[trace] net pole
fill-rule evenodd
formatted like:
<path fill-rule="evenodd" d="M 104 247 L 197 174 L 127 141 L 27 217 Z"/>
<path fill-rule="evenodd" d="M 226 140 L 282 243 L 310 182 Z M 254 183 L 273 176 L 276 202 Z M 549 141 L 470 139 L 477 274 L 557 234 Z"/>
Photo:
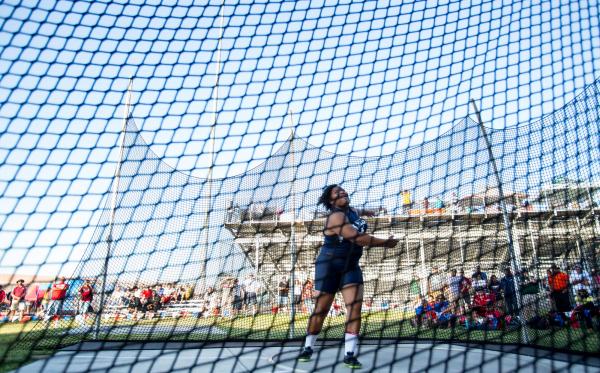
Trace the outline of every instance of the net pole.
<path fill-rule="evenodd" d="M 526 223 L 531 242 L 533 254 L 533 262 L 532 260 L 534 267 L 536 280 L 540 278 L 539 269 L 539 265 L 540 263 L 537 250 L 538 246 L 535 239 L 534 232 L 529 221 L 526 222 Z M 539 242 L 539 238 L 538 236 L 538 240 Z"/>
<path fill-rule="evenodd" d="M 589 199 L 590 213 L 593 219 L 593 226 L 592 230 L 593 230 L 596 236 L 600 234 L 600 223 L 598 219 L 598 216 L 597 209 L 594 205 L 594 200 L 593 195 L 592 188 L 596 189 L 596 184 L 588 184 L 587 192 Z"/>
<path fill-rule="evenodd" d="M 111 213 L 109 222 L 107 242 L 107 249 L 102 271 L 102 285 L 100 295 L 100 302 L 97 316 L 95 322 L 95 338 L 98 339 L 100 330 L 101 320 L 105 305 L 107 276 L 110 258 L 112 253 L 113 245 L 113 235 L 114 223 L 116 215 L 118 193 L 120 181 L 121 171 L 125 147 L 126 129 L 130 113 L 133 79 L 130 79 L 129 81 L 125 105 L 121 133 L 121 140 L 118 160 L 115 172 L 112 196 L 111 201 Z"/>
<path fill-rule="evenodd" d="M 260 252 L 260 234 L 255 235 L 255 267 L 254 271 L 255 277 L 258 281 L 259 268 Z"/>
<path fill-rule="evenodd" d="M 207 277 L 206 271 L 208 258 L 208 251 L 210 239 L 209 220 L 210 218 L 212 198 L 212 175 L 214 170 L 215 160 L 216 127 L 218 119 L 219 85 L 221 70 L 222 48 L 222 43 L 224 24 L 224 5 L 225 1 L 223 0 L 220 9 L 220 26 L 217 50 L 217 57 L 215 69 L 215 78 L 213 108 L 213 121 L 209 136 L 211 158 L 207 174 L 207 185 L 208 189 L 206 210 L 204 218 L 205 242 L 204 249 L 200 251 L 200 266 L 200 279 L 204 287 L 206 287 Z"/>
<path fill-rule="evenodd" d="M 292 127 L 290 141 L 290 156 L 292 165 L 291 170 L 291 203 L 292 215 L 290 231 L 290 252 L 291 268 L 290 285 L 291 296 L 290 319 L 289 339 L 293 339 L 295 334 L 295 316 L 296 312 L 295 301 L 295 276 L 296 254 L 296 234 L 295 229 L 296 211 L 295 180 L 296 174 L 294 138 L 295 136 L 293 114 L 290 110 L 290 123 Z"/>
<path fill-rule="evenodd" d="M 424 243 L 423 232 L 422 221 L 419 226 L 419 250 L 421 274 L 421 283 L 422 289 L 426 289 L 424 291 L 425 295 L 428 291 L 429 278 L 430 272 L 427 268 L 426 263 L 426 259 Z"/>
<path fill-rule="evenodd" d="M 594 214 L 594 220 L 595 236 L 600 236 L 600 223 L 599 218 L 597 214 Z"/>
<path fill-rule="evenodd" d="M 518 255 L 515 250 L 515 243 L 513 239 L 513 226 L 508 213 L 506 202 L 503 190 L 503 186 L 497 165 L 487 133 L 474 99 L 470 99 L 476 114 L 479 126 L 488 151 L 488 154 L 493 170 L 496 179 L 501 210 L 507 239 L 514 284 L 516 294 L 516 298 L 519 316 L 521 324 L 521 337 L 523 343 L 529 343 L 529 337 L 524 323 L 521 294 L 517 278 L 520 268 L 521 260 L 519 251 Z"/>

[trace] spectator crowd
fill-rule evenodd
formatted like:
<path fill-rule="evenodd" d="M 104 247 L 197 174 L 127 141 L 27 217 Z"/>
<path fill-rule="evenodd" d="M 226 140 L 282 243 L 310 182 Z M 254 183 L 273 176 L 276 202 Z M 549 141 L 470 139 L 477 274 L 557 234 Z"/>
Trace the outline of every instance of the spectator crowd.
<path fill-rule="evenodd" d="M 501 276 L 486 273 L 478 265 L 470 275 L 465 275 L 464 270 L 451 269 L 447 274 L 440 271 L 438 267 L 433 267 L 426 280 L 425 292 L 421 292 L 418 279 L 413 279 L 411 286 L 411 293 L 417 293 L 414 303 L 414 324 L 419 327 L 463 325 L 467 328 L 487 330 L 496 330 L 526 323 L 531 327 L 542 329 L 554 326 L 563 326 L 593 328 L 600 330 L 600 275 L 593 269 L 590 274 L 579 264 L 573 265 L 569 273 L 562 271 L 555 263 L 548 268 L 545 277 L 538 278 L 525 269 L 514 275 L 509 267 L 505 268 Z"/>
<path fill-rule="evenodd" d="M 427 278 L 420 279 L 415 276 L 409 286 L 409 292 L 414 298 L 414 325 L 421 327 L 445 327 L 459 325 L 475 329 L 496 330 L 526 323 L 535 328 L 545 328 L 553 326 L 568 326 L 578 328 L 600 328 L 600 309 L 599 304 L 600 276 L 594 269 L 588 273 L 581 264 L 575 264 L 566 272 L 553 263 L 543 276 L 536 276 L 525 269 L 515 275 L 510 268 L 505 268 L 501 274 L 485 272 L 479 265 L 467 276 L 464 270 L 454 268 L 445 272 L 434 266 Z M 118 286 L 107 296 L 103 314 L 132 319 L 149 318 L 162 314 L 175 306 L 192 316 L 201 317 L 235 317 L 239 315 L 251 316 L 263 313 L 290 313 L 293 307 L 295 313 L 309 315 L 314 310 L 313 285 L 311 280 L 280 278 L 271 286 L 267 286 L 252 273 L 242 278 L 227 276 L 196 294 L 194 285 L 163 284 L 148 286 Z M 57 319 L 64 316 L 86 319 L 97 312 L 97 291 L 91 281 L 69 282 L 63 277 L 48 285 L 27 284 L 21 279 L 12 287 L 5 289 L 0 285 L 0 321 L 24 321 L 40 319 Z M 376 307 L 371 297 L 366 299 L 363 311 L 387 310 L 398 306 L 387 300 Z M 343 314 L 344 308 L 337 298 L 329 311 L 334 315 Z"/>
<path fill-rule="evenodd" d="M 16 285 L 8 292 L 0 284 L 0 313 L 2 321 L 22 321 L 35 320 L 41 318 L 49 319 L 53 317 L 57 317 L 63 313 L 63 307 L 66 299 L 69 286 L 65 278 L 61 277 L 54 282 L 45 287 L 35 283 L 27 285 L 23 279 L 17 280 Z M 81 294 L 82 304 L 90 305 L 93 295 L 92 289 L 90 283 L 86 280 L 79 290 Z M 88 316 L 89 311 L 87 308 L 81 314 Z"/>

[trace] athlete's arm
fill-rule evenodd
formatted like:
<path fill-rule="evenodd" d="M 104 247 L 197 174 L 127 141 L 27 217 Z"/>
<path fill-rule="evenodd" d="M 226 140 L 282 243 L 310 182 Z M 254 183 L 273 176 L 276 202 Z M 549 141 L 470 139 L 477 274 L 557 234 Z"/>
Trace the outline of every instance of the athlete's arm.
<path fill-rule="evenodd" d="M 372 210 L 366 209 L 357 209 L 357 213 L 361 216 L 374 217 L 376 214 L 376 212 Z"/>
<path fill-rule="evenodd" d="M 348 240 L 362 246 L 394 248 L 398 243 L 400 241 L 392 236 L 387 239 L 378 238 L 365 233 L 360 233 L 350 224 L 346 222 L 346 218 L 343 212 L 333 212 L 328 218 L 326 222 L 325 233 L 327 235 L 339 235 Z"/>

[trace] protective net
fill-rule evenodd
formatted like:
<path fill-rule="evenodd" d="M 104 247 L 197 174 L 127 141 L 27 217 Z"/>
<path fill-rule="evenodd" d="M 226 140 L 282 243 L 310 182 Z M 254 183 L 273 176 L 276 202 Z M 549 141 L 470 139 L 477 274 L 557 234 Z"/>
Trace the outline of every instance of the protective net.
<path fill-rule="evenodd" d="M 598 371 L 600 363 L 588 357 L 600 351 L 599 270 L 600 194 L 600 14 L 597 1 L 531 2 L 421 2 L 402 4 L 387 1 L 205 2 L 48 2 L 6 1 L 0 4 L 0 279 L 0 362 L 0 369 L 73 370 L 116 369 L 230 371 L 337 370 L 350 348 L 366 370 L 440 371 L 540 369 Z M 317 204 L 326 185 L 343 186 L 372 239 L 361 255 L 338 257 L 340 247 L 356 251 L 355 236 L 324 245 L 324 230 L 332 234 L 328 210 Z M 297 360 L 308 330 L 319 332 L 310 361 Z M 562 361 L 548 360 L 553 352 L 563 352 Z M 360 348 L 351 335 L 359 330 Z M 318 297 L 314 291 L 335 288 Z M 364 295 L 354 291 L 361 281 Z M 322 328 L 313 323 L 322 315 Z"/>

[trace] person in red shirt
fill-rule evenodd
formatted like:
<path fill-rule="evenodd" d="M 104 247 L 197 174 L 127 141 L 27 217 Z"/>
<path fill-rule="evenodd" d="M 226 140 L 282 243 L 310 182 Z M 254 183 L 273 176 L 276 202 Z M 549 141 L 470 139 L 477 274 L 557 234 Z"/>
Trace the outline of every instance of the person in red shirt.
<path fill-rule="evenodd" d="M 87 317 L 93 298 L 93 289 L 89 281 L 87 279 L 79 290 L 79 292 L 81 299 L 79 314 L 83 315 Z"/>
<path fill-rule="evenodd" d="M 153 297 L 153 291 L 151 286 L 148 286 L 146 289 L 142 290 L 140 299 L 142 304 L 142 307 L 143 311 L 146 311 L 148 306 L 152 303 Z"/>
<path fill-rule="evenodd" d="M 26 309 L 25 313 L 30 314 L 36 312 L 38 307 L 38 299 L 39 285 L 35 284 L 31 284 L 28 288 L 24 299 L 26 303 Z"/>
<path fill-rule="evenodd" d="M 312 312 L 313 306 L 313 285 L 312 280 L 308 279 L 304 284 L 303 286 L 302 293 L 302 297 L 304 304 L 303 308 L 302 309 L 303 313 L 307 314 Z M 255 314 L 256 312 L 252 313 Z"/>
<path fill-rule="evenodd" d="M 2 285 L 0 285 L 0 312 L 3 312 L 8 309 L 8 308 L 10 304 L 8 299 L 7 294 Z"/>
<path fill-rule="evenodd" d="M 567 312 L 571 311 L 571 307 L 568 290 L 569 282 L 569 276 L 565 273 L 561 271 L 556 264 L 552 264 L 550 270 L 548 274 L 548 284 L 551 291 L 551 298 L 554 302 L 554 306 L 558 312 Z"/>
<path fill-rule="evenodd" d="M 24 285 L 24 280 L 20 279 L 17 282 L 17 284 L 11 293 L 11 297 L 10 310 L 8 316 L 9 318 L 17 313 L 17 311 L 20 311 L 21 317 L 24 309 L 24 302 L 22 307 L 21 305 L 24 300 L 26 293 L 27 288 Z"/>
<path fill-rule="evenodd" d="M 471 307 L 471 302 L 470 291 L 472 287 L 472 282 L 465 274 L 464 270 L 462 268 L 459 274 L 461 278 L 460 285 L 459 283 L 460 299 L 459 303 L 460 305 L 462 314 L 466 314 L 468 309 Z"/>
<path fill-rule="evenodd" d="M 47 312 L 47 318 L 57 315 L 61 314 L 64 301 L 66 298 L 66 294 L 69 287 L 64 277 L 61 277 L 58 281 L 53 284 L 50 290 L 51 294 L 50 296 L 50 300 Z"/>
<path fill-rule="evenodd" d="M 142 298 L 149 299 L 152 297 L 153 292 L 151 287 L 149 285 L 147 288 L 142 291 Z"/>
<path fill-rule="evenodd" d="M 472 323 L 478 328 L 487 328 L 491 317 L 493 318 L 494 313 L 495 301 L 494 295 L 490 293 L 486 292 L 486 290 L 482 288 L 476 289 L 476 291 L 472 301 L 471 314 L 470 318 Z"/>
<path fill-rule="evenodd" d="M 495 299 L 492 293 L 487 293 L 485 290 L 479 289 L 474 296 L 472 304 L 472 309 L 481 315 L 485 315 L 494 305 Z"/>
<path fill-rule="evenodd" d="M 4 290 L 2 285 L 0 285 L 0 310 L 4 309 L 7 303 L 7 298 L 5 290 Z"/>

